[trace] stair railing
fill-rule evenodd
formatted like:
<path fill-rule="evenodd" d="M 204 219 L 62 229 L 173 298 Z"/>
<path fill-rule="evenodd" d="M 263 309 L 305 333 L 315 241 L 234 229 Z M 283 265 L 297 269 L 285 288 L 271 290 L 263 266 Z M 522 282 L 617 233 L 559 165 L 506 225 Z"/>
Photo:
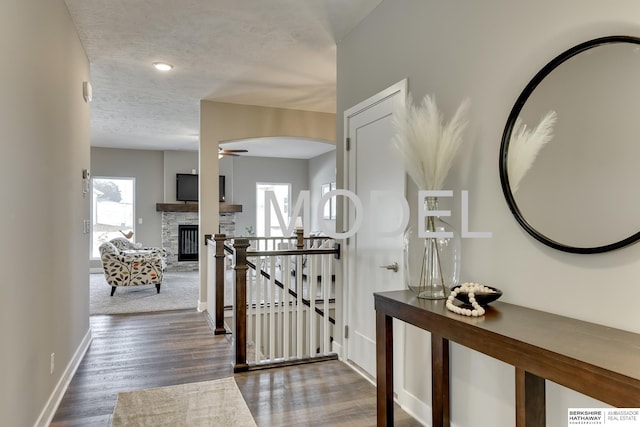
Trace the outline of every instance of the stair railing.
<path fill-rule="evenodd" d="M 234 370 L 238 372 L 253 369 L 323 360 L 336 358 L 331 345 L 335 325 L 334 312 L 336 289 L 339 283 L 335 265 L 340 253 L 339 244 L 327 237 L 302 238 L 301 229 L 295 238 L 240 238 L 228 239 L 216 234 L 216 261 L 220 252 L 233 254 L 235 278 L 232 286 L 221 281 L 219 270 L 224 269 L 224 261 L 216 266 L 216 308 L 223 297 L 224 288 L 232 289 L 234 294 L 233 327 L 235 354 Z"/>

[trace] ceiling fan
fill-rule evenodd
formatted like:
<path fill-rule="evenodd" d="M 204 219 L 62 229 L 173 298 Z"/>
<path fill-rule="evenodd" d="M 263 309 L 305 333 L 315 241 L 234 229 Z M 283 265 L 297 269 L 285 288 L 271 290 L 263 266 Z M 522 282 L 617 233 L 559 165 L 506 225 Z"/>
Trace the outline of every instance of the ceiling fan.
<path fill-rule="evenodd" d="M 227 150 L 220 147 L 218 147 L 218 158 L 222 158 L 224 156 L 236 156 L 240 155 L 236 153 L 245 153 L 249 151 L 245 149 L 233 149 Z"/>

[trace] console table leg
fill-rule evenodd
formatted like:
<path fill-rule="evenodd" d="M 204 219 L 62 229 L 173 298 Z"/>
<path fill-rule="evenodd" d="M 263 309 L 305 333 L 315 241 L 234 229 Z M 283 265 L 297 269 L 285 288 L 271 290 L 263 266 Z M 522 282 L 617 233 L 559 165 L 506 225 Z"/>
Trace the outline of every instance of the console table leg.
<path fill-rule="evenodd" d="M 377 404 L 377 426 L 394 426 L 393 378 L 393 339 L 392 318 L 388 316 L 383 312 L 377 310 L 376 315 L 376 360 Z"/>
<path fill-rule="evenodd" d="M 546 426 L 545 391 L 545 379 L 525 371 L 520 368 L 516 368 L 516 427 L 542 427 Z"/>
<path fill-rule="evenodd" d="M 432 390 L 432 425 L 435 427 L 446 427 L 450 426 L 449 361 L 449 341 L 431 332 Z"/>

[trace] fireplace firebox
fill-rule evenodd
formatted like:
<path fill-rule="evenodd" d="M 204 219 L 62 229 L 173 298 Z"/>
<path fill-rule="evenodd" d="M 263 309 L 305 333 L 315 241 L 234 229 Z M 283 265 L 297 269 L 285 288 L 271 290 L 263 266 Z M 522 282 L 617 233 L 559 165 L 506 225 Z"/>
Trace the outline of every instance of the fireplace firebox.
<path fill-rule="evenodd" d="M 198 261 L 199 257 L 198 234 L 198 225 L 178 225 L 178 261 Z"/>

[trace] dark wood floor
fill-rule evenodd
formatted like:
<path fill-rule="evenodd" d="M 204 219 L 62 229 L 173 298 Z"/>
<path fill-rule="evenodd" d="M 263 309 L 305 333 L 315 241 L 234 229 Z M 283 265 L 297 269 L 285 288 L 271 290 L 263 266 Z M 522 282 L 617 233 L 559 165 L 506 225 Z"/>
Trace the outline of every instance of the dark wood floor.
<path fill-rule="evenodd" d="M 229 338 L 225 336 L 214 336 L 204 314 L 191 310 L 127 315 L 91 316 L 91 324 L 93 340 L 60 405 L 51 426 L 109 426 L 118 392 L 217 379 L 233 376 L 232 364 L 233 354 Z M 236 381 L 258 426 L 375 426 L 375 387 L 340 361 L 330 361 L 297 366 L 236 374 Z M 396 425 L 420 425 L 396 407 Z"/>

